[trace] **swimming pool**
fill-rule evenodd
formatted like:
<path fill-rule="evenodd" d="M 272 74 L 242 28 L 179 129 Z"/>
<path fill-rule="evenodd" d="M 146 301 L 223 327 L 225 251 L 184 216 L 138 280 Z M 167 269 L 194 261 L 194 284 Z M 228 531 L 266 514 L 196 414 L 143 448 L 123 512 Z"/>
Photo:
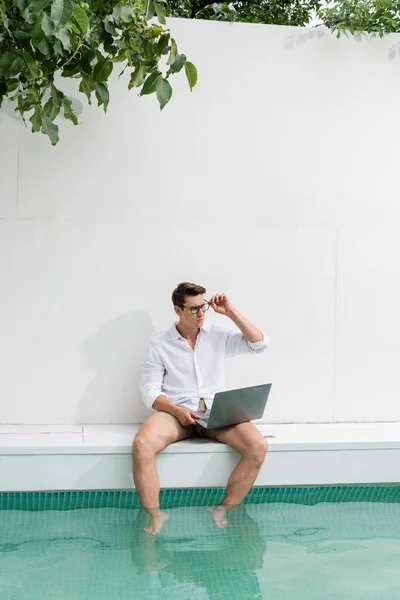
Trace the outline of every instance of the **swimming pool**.
<path fill-rule="evenodd" d="M 366 487 L 254 488 L 242 505 L 229 512 L 229 526 L 223 530 L 216 529 L 205 507 L 218 503 L 224 492 L 220 489 L 163 490 L 161 504 L 170 515 L 157 539 L 149 537 L 141 532 L 146 520 L 133 491 L 0 493 L 0 600 L 123 600 L 127 599 L 198 600 L 272 599 L 279 600 L 397 600 L 400 596 L 400 485 Z"/>

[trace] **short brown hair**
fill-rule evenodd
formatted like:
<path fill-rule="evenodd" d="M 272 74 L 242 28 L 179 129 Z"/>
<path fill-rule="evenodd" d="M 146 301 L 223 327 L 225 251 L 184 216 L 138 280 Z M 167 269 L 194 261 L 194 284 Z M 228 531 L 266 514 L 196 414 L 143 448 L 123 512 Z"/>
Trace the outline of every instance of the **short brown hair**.
<path fill-rule="evenodd" d="M 173 305 L 182 308 L 184 308 L 185 296 L 196 296 L 200 294 L 204 294 L 207 290 L 205 288 L 199 285 L 193 283 L 187 282 L 183 282 L 178 285 L 174 290 L 172 294 L 172 299 Z"/>

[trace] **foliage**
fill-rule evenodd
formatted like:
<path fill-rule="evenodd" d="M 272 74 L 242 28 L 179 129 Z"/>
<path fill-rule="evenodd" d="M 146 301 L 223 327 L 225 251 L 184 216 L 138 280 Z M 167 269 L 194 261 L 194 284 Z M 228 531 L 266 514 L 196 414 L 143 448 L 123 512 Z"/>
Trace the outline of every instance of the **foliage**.
<path fill-rule="evenodd" d="M 229 3 L 217 3 L 206 0 L 168 0 L 167 14 L 187 18 L 233 21 L 298 26 L 308 26 L 314 19 L 321 25 L 335 31 L 353 34 L 357 31 L 376 33 L 382 36 L 388 33 L 400 32 L 400 0 L 252 0 L 233 0 Z"/>
<path fill-rule="evenodd" d="M 17 103 L 17 109 L 25 122 L 24 114 L 29 113 L 32 132 L 41 132 L 49 136 L 51 142 L 54 146 L 59 140 L 58 126 L 54 122 L 60 112 L 75 125 L 79 123 L 72 106 L 72 100 L 55 86 L 55 76 L 60 73 L 63 78 L 78 78 L 80 92 L 86 95 L 90 105 L 94 96 L 105 112 L 109 103 L 108 79 L 116 66 L 120 64 L 121 74 L 127 69 L 130 74 L 129 89 L 137 87 L 141 96 L 156 93 L 161 109 L 169 102 L 172 95 L 169 77 L 184 68 L 191 91 L 197 82 L 197 72 L 195 66 L 187 60 L 185 55 L 179 53 L 176 42 L 165 27 L 165 0 L 136 0 L 28 0 L 0 0 L 0 106 L 5 96 Z M 156 15 L 158 22 L 149 21 Z"/>
<path fill-rule="evenodd" d="M 171 16 L 212 20 L 238 21 L 242 22 L 300 26 L 306 26 L 321 4 L 320 0 L 309 0 L 305 2 L 301 0 L 233 0 L 229 3 L 225 2 L 221 3 L 204 0 L 167 0 Z"/>
<path fill-rule="evenodd" d="M 342 32 L 353 34 L 357 32 L 377 33 L 381 37 L 386 34 L 396 32 L 400 32 L 400 2 L 391 0 L 332 0 L 327 3 L 327 6 L 319 11 L 319 17 L 325 26 L 338 33 Z"/>

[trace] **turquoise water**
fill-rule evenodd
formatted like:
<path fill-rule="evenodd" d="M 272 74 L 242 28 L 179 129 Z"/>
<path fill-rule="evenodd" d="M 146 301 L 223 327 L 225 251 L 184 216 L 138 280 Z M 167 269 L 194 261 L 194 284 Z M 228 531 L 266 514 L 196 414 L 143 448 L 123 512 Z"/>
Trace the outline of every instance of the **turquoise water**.
<path fill-rule="evenodd" d="M 205 507 L 221 497 L 221 490 L 170 491 L 163 494 L 163 503 L 169 516 L 158 538 L 150 538 L 141 532 L 147 517 L 138 507 L 134 493 L 5 494 L 0 495 L 0 600 L 123 600 L 127 599 L 198 600 L 272 599 L 281 600 L 400 600 L 400 487 L 359 488 L 259 489 L 250 494 L 245 504 L 229 512 L 229 526 L 224 530 L 216 529 Z"/>

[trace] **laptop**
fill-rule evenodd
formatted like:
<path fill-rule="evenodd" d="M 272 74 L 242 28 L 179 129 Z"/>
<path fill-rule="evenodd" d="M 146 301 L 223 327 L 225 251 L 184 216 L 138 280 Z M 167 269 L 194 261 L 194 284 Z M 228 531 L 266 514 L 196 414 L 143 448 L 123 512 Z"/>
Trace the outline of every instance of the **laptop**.
<path fill-rule="evenodd" d="M 198 424 L 207 429 L 232 425 L 257 419 L 262 417 L 271 388 L 271 384 L 264 384 L 255 386 L 216 393 L 214 399 L 211 409 L 204 411 L 194 411 L 202 417 L 195 420 Z"/>

